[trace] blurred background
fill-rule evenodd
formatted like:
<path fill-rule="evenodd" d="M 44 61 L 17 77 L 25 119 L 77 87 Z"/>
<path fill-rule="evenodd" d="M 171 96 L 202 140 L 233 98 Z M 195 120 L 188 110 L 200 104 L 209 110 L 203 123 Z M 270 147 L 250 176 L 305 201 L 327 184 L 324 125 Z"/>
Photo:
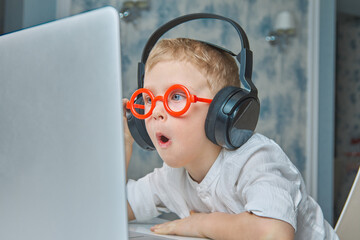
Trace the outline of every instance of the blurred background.
<path fill-rule="evenodd" d="M 212 0 L 203 1 L 197 0 L 21 0 L 0 0 L 0 34 L 4 34 L 109 5 L 113 6 L 119 11 L 121 31 L 123 96 L 129 98 L 137 86 L 137 64 L 140 60 L 143 48 L 148 38 L 159 26 L 176 17 L 186 14 L 198 12 L 216 13 L 232 19 L 239 23 L 247 34 L 254 55 L 253 74 L 253 81 L 258 88 L 261 105 L 260 119 L 256 131 L 273 139 L 279 144 L 302 173 L 309 192 L 321 205 L 327 220 L 334 225 L 341 211 L 360 163 L 360 3 L 356 0 L 227 0 L 220 1 Z M 189 37 L 214 43 L 235 52 L 239 52 L 241 48 L 238 37 L 234 29 L 226 23 L 215 20 L 196 20 L 181 25 L 168 33 L 164 37 Z M 129 178 L 138 179 L 154 169 L 162 166 L 162 162 L 156 152 L 148 152 L 135 146 L 128 174 Z"/>

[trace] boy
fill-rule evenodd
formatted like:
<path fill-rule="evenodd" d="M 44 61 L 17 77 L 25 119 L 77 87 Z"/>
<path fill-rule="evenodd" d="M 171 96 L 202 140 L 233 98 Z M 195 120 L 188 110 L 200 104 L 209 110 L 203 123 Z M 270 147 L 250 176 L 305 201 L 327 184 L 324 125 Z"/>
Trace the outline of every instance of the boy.
<path fill-rule="evenodd" d="M 145 118 L 146 129 L 157 151 L 164 162 L 163 167 L 136 181 L 129 180 L 127 185 L 128 195 L 128 220 L 136 219 L 140 221 L 158 216 L 163 211 L 175 212 L 181 219 L 154 226 L 151 231 L 161 234 L 171 234 L 219 239 L 338 239 L 333 229 L 324 219 L 320 207 L 306 192 L 301 175 L 277 144 L 265 137 L 256 133 L 239 149 L 231 151 L 214 144 L 207 138 L 204 129 L 205 121 L 209 107 L 207 100 L 212 99 L 219 90 L 226 86 L 240 86 L 238 68 L 236 62 L 229 54 L 197 41 L 189 39 L 160 40 L 150 53 L 145 68 L 144 88 L 150 90 L 156 98 L 147 97 L 148 93 L 144 93 L 144 111 L 150 115 Z M 185 86 L 190 93 L 204 100 L 191 104 L 188 110 L 178 117 L 170 111 L 186 100 L 187 96 L 180 87 L 170 88 L 178 84 Z M 126 128 L 126 155 L 127 167 L 131 156 L 133 139 Z M 159 97 L 166 95 L 166 102 Z M 124 106 L 128 102 L 124 99 Z"/>

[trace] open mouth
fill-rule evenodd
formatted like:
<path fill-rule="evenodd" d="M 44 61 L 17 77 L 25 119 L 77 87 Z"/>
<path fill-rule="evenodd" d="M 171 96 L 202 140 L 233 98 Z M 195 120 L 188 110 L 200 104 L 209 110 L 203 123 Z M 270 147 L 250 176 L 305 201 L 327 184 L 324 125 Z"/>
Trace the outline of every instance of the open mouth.
<path fill-rule="evenodd" d="M 161 146 L 166 146 L 170 143 L 170 139 L 164 135 L 159 133 L 158 133 L 156 137 L 157 137 L 158 142 L 160 145 Z"/>
<path fill-rule="evenodd" d="M 161 142 L 164 143 L 168 142 L 169 140 L 167 137 L 163 136 L 161 136 L 160 139 Z"/>

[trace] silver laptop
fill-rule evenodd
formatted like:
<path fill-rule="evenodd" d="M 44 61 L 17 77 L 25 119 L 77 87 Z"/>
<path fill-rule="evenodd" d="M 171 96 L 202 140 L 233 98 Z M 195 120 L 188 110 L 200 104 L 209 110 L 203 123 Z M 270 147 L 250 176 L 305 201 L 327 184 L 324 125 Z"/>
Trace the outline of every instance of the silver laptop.
<path fill-rule="evenodd" d="M 7 240 L 61 240 L 114 240 L 127 239 L 128 231 L 126 209 L 122 115 L 120 72 L 120 49 L 118 13 L 111 7 L 104 8 L 9 34 L 0 36 L 0 240 Z"/>
<path fill-rule="evenodd" d="M 335 231 L 341 240 L 348 240 L 359 239 L 360 233 L 360 224 L 359 226 L 360 220 L 360 167 L 359 169 L 349 194 L 342 211 L 335 227 Z"/>

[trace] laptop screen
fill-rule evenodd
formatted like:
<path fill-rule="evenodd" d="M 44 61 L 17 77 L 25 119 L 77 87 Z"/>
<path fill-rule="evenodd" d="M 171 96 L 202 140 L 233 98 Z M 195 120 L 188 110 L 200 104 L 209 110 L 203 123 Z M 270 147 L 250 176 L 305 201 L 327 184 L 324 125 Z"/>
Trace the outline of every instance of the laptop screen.
<path fill-rule="evenodd" d="M 127 222 L 126 205 L 121 90 L 121 75 L 119 21 L 117 11 L 110 7 L 103 8 L 2 36 L 0 38 L 0 208 L 0 239 L 77 239 L 127 239 Z"/>

